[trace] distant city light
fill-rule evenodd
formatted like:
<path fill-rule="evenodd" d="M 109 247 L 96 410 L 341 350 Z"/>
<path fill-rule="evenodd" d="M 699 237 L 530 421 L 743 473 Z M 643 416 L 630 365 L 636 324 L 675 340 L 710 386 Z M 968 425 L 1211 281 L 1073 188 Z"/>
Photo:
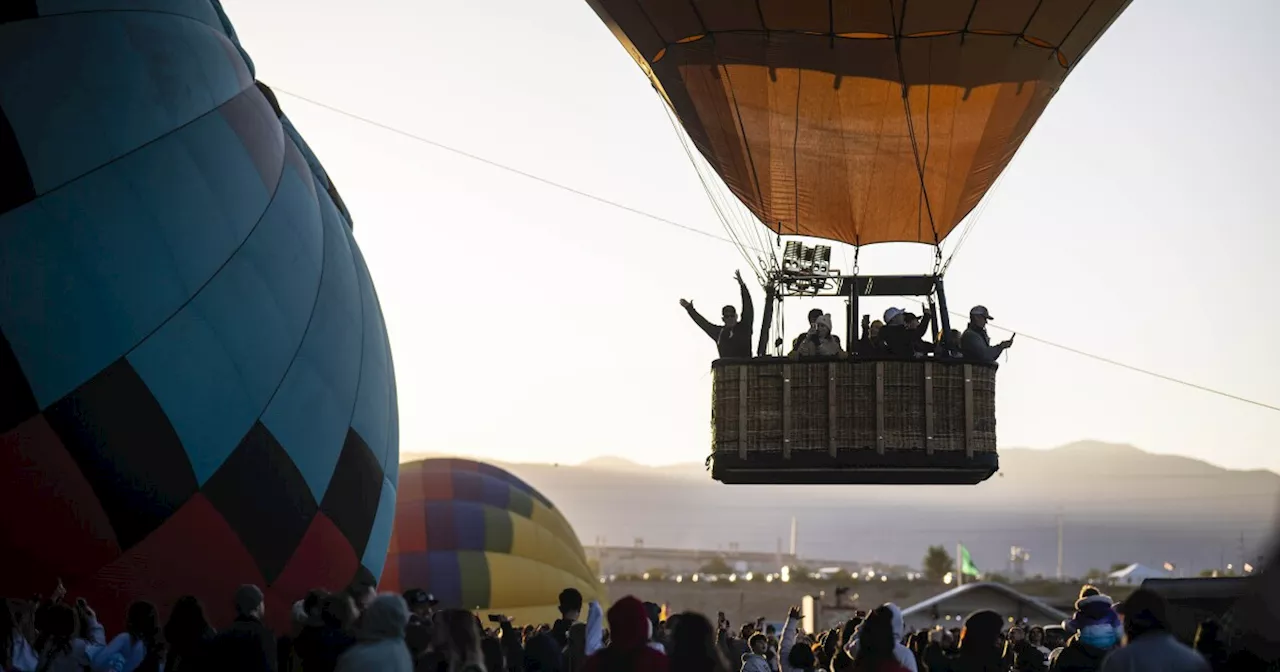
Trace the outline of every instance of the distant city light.
<path fill-rule="evenodd" d="M 888 576 L 886 575 L 881 575 L 880 580 L 883 582 L 887 582 L 888 580 Z"/>
<path fill-rule="evenodd" d="M 643 580 L 647 581 L 650 580 L 650 573 L 646 572 L 642 575 Z"/>
<path fill-rule="evenodd" d="M 944 585 L 951 585 L 954 580 L 953 573 L 949 572 L 944 575 L 943 580 Z"/>

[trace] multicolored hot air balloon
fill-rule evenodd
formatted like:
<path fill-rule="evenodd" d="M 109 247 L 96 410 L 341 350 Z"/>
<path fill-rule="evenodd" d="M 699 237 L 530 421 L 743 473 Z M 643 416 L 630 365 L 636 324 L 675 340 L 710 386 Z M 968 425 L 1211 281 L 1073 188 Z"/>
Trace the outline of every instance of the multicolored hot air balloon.
<path fill-rule="evenodd" d="M 144 598 L 164 606 L 187 592 L 201 598 L 217 622 L 227 623 L 235 586 L 251 581 L 267 590 L 269 616 L 284 620 L 289 603 L 314 587 L 340 588 L 357 576 L 375 579 L 382 571 L 394 510 L 398 441 L 395 378 L 379 303 L 344 206 L 327 174 L 254 72 L 217 0 L 7 3 L 0 11 L 0 448 L 0 595 L 48 594 L 60 577 L 72 596 L 86 596 L 108 623 L 118 623 L 129 600 Z"/>
<path fill-rule="evenodd" d="M 599 581 L 588 566 L 582 547 L 568 522 L 547 498 L 519 479 L 498 467 L 463 459 L 442 458 L 401 464 L 395 523 L 380 590 L 401 591 L 419 587 L 432 593 L 443 606 L 471 609 L 481 613 L 501 613 L 521 623 L 547 623 L 559 618 L 557 595 L 566 588 L 577 588 L 588 602 L 599 597 Z"/>
<path fill-rule="evenodd" d="M 755 359 L 714 363 L 712 477 L 727 483 L 977 484 L 998 471 L 994 362 L 950 357 L 940 341 L 952 331 L 944 290 L 942 242 L 987 194 L 1063 82 L 1131 0 L 687 0 L 587 0 L 662 96 L 713 205 L 767 294 Z M 767 360 L 775 305 L 788 297 L 838 297 L 848 302 L 844 330 L 851 361 L 786 363 Z M 904 297 L 927 299 L 933 338 L 928 359 L 919 350 L 892 356 L 871 344 L 871 314 L 858 315 L 860 297 Z M 857 247 L 888 242 L 934 245 L 933 269 L 928 275 L 859 275 Z M 816 238 L 855 246 L 851 270 L 832 267 L 832 245 L 810 245 L 783 236 Z M 722 182 L 747 212 L 711 190 Z"/>

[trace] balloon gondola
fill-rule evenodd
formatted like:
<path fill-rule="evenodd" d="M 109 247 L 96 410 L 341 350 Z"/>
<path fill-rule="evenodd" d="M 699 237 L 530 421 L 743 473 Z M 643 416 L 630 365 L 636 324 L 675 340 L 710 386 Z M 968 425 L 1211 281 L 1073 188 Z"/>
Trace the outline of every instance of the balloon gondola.
<path fill-rule="evenodd" d="M 739 0 L 670 2 L 666 0 L 587 0 L 662 97 L 704 185 L 723 184 L 748 213 L 737 222 L 713 196 L 712 202 L 765 289 L 767 300 L 757 359 L 721 360 L 714 364 L 712 477 L 726 483 L 974 484 L 996 473 L 995 367 L 989 363 L 925 358 L 899 361 L 862 357 L 825 361 L 768 358 L 768 337 L 775 304 L 787 297 L 842 297 L 847 303 L 845 344 L 857 341 L 860 297 L 927 296 L 935 310 L 934 342 L 951 331 L 943 282 L 942 244 L 987 194 L 1065 79 L 1131 0 L 908 2 L 904 0 Z M 857 273 L 857 250 L 885 242 L 932 244 L 937 252 L 932 273 L 919 276 L 868 276 Z M 841 274 L 802 249 L 804 237 L 854 246 L 853 272 Z"/>

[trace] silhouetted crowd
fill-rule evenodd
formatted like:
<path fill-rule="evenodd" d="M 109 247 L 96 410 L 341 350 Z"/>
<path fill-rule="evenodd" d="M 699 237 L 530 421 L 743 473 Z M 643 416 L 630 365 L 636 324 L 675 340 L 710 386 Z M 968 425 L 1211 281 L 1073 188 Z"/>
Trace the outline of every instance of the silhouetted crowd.
<path fill-rule="evenodd" d="M 123 631 L 108 640 L 93 608 L 82 599 L 69 604 L 62 589 L 36 603 L 9 602 L 0 612 L 0 672 L 669 672 L 1218 672 L 1268 669 L 1246 654 L 1228 655 L 1215 622 L 1202 625 L 1193 648 L 1177 640 L 1170 630 L 1163 597 L 1142 588 L 1118 605 L 1091 585 L 1082 590 L 1073 616 L 1061 629 L 1065 642 L 1041 628 L 1007 627 L 1006 619 L 992 610 L 970 614 L 960 628 L 905 632 L 902 611 L 888 603 L 818 633 L 803 633 L 800 608 L 791 608 L 780 633 L 762 619 L 735 628 L 721 612 L 715 624 L 699 613 L 685 612 L 662 619 L 660 607 L 628 595 L 616 601 L 605 615 L 596 601 L 585 605 L 579 592 L 568 588 L 559 595 L 559 620 L 543 625 L 516 624 L 502 614 L 489 614 L 487 625 L 469 610 L 444 608 L 424 589 L 377 595 L 372 585 L 356 583 L 339 593 L 314 590 L 292 606 L 290 631 L 279 637 L 264 624 L 265 606 L 262 590 L 247 584 L 232 594 L 236 617 L 219 629 L 207 619 L 201 602 L 192 596 L 176 601 L 162 628 L 157 607 L 142 601 L 128 607 Z"/>

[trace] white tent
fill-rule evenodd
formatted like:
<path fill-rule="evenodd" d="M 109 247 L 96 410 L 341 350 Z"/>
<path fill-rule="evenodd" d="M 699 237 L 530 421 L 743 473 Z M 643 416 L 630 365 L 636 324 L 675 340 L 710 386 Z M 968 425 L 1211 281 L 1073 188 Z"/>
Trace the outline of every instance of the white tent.
<path fill-rule="evenodd" d="M 1147 579 L 1152 578 L 1162 579 L 1170 577 L 1170 573 L 1163 570 L 1150 568 L 1140 564 L 1135 563 L 1107 575 L 1109 582 L 1114 584 L 1138 586 Z"/>

